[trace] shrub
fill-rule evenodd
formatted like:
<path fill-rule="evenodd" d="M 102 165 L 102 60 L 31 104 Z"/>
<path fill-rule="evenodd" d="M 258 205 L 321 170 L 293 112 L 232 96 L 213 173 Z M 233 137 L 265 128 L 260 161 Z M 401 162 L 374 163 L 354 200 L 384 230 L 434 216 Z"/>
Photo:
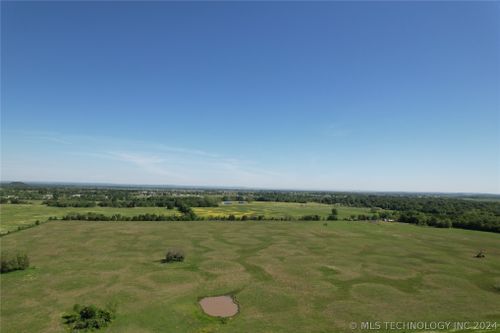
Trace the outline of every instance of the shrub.
<path fill-rule="evenodd" d="M 71 313 L 63 315 L 63 319 L 65 324 L 69 326 L 71 332 L 80 332 L 91 331 L 102 328 L 108 326 L 110 322 L 114 319 L 114 310 L 106 309 L 101 309 L 94 305 L 82 306 L 78 304 L 75 304 Z"/>
<path fill-rule="evenodd" d="M 29 259 L 26 254 L 18 253 L 14 254 L 10 253 L 5 253 L 5 252 L 1 254 L 0 267 L 0 272 L 5 273 L 17 270 L 26 270 L 29 266 Z"/>
<path fill-rule="evenodd" d="M 183 251 L 179 249 L 169 249 L 166 254 L 166 256 L 164 260 L 164 262 L 168 263 L 171 262 L 180 262 L 184 261 L 185 255 Z"/>
<path fill-rule="evenodd" d="M 305 221 L 317 221 L 321 220 L 321 217 L 318 215 L 305 215 L 301 217 L 298 219 Z"/>
<path fill-rule="evenodd" d="M 485 258 L 485 250 L 481 249 L 475 256 L 477 258 Z"/>
<path fill-rule="evenodd" d="M 334 207 L 331 211 L 331 213 L 327 218 L 327 220 L 333 220 L 331 221 L 338 220 L 338 210 L 335 208 Z"/>

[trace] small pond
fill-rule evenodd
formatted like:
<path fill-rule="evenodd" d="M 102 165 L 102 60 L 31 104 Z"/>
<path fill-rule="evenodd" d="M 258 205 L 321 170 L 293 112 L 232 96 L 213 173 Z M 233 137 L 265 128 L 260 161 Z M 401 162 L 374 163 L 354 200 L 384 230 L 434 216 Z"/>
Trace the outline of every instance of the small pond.
<path fill-rule="evenodd" d="M 202 308 L 205 313 L 211 316 L 218 317 L 230 317 L 236 315 L 238 312 L 238 304 L 235 303 L 233 298 L 229 296 L 217 296 L 215 297 L 206 297 L 200 300 L 200 304 Z"/>

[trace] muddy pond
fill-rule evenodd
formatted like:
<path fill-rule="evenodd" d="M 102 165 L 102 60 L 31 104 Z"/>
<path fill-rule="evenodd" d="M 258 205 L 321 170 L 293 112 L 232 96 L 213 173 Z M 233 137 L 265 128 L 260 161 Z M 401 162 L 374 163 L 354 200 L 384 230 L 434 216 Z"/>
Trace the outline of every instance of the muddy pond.
<path fill-rule="evenodd" d="M 236 304 L 233 298 L 229 296 L 217 296 L 215 297 L 206 297 L 200 300 L 200 304 L 202 308 L 205 313 L 211 316 L 218 317 L 230 317 L 236 315 L 238 312 L 238 304 Z"/>

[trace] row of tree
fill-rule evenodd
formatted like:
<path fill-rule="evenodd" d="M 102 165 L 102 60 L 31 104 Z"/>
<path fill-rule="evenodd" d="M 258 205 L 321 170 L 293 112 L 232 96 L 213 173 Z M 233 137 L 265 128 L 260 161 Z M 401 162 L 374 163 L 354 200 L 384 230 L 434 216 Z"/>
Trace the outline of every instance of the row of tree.
<path fill-rule="evenodd" d="M 49 199 L 42 202 L 48 206 L 61 207 L 93 207 L 97 206 L 104 207 L 129 208 L 138 207 L 164 207 L 168 209 L 180 208 L 184 206 L 195 207 L 218 207 L 218 201 L 216 198 L 204 196 L 203 197 L 193 196 L 177 197 L 160 196 L 156 197 L 138 197 L 121 200 L 113 198 L 97 202 L 82 198 L 67 198 Z"/>
<path fill-rule="evenodd" d="M 118 214 L 107 215 L 99 213 L 87 212 L 89 213 L 71 213 L 66 215 L 61 218 L 63 220 L 99 221 L 187 221 L 196 220 L 199 218 L 195 215 L 190 215 L 186 214 L 178 215 L 148 214 L 141 214 L 133 216 L 129 216 Z"/>

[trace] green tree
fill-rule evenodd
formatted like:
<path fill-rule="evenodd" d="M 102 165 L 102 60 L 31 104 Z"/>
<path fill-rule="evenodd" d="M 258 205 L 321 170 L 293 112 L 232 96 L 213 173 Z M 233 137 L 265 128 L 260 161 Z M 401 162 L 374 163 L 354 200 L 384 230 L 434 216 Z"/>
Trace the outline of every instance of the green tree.
<path fill-rule="evenodd" d="M 331 213 L 327 218 L 327 220 L 338 220 L 338 212 L 336 208 L 332 208 Z"/>

